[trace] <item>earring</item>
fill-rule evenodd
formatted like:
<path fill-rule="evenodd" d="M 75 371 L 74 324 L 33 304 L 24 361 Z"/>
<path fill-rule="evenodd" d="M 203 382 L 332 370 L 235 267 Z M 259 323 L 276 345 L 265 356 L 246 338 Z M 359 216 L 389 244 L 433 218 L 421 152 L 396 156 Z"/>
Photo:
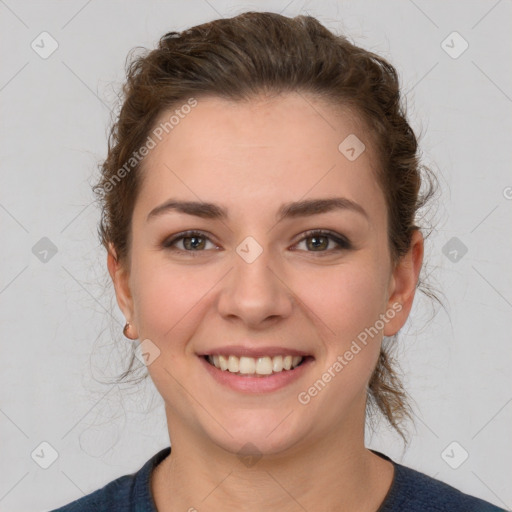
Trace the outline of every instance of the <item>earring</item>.
<path fill-rule="evenodd" d="M 123 335 L 129 339 L 133 340 L 134 339 L 136 338 L 131 338 L 127 333 L 130 327 L 130 323 L 128 322 L 127 322 L 124 327 L 123 330 Z"/>

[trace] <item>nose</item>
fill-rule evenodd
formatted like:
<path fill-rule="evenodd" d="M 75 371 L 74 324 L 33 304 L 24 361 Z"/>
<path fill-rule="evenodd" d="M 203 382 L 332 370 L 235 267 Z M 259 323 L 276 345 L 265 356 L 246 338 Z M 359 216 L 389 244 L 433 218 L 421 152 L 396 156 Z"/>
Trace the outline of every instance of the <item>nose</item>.
<path fill-rule="evenodd" d="M 223 318 L 232 320 L 237 319 L 248 327 L 255 328 L 268 326 L 268 324 L 289 317 L 292 311 L 294 302 L 293 293 L 282 272 L 277 271 L 278 266 L 268 258 L 268 251 L 263 251 L 257 259 L 249 263 L 237 254 L 234 255 L 234 268 L 227 274 L 218 302 L 218 311 Z"/>

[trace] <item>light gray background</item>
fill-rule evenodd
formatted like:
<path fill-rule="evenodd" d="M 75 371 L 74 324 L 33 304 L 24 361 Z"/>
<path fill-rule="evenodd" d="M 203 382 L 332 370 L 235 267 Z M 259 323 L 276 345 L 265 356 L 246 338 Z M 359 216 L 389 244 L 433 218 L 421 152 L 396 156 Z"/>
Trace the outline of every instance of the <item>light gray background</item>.
<path fill-rule="evenodd" d="M 130 348 L 128 341 L 118 341 L 123 322 L 106 279 L 106 257 L 96 238 L 97 211 L 90 188 L 99 161 L 106 155 L 106 134 L 128 51 L 135 46 L 153 47 L 161 35 L 222 16 L 229 17 L 247 10 L 276 11 L 290 16 L 306 12 L 316 16 L 331 29 L 348 34 L 355 43 L 384 55 L 397 66 L 407 95 L 410 119 L 415 129 L 422 132 L 424 162 L 438 169 L 443 191 L 432 220 L 438 227 L 428 241 L 426 258 L 431 282 L 444 292 L 449 313 L 432 307 L 420 294 L 399 343 L 406 385 L 415 402 L 416 426 L 407 452 L 396 436 L 384 427 L 368 440 L 369 445 L 412 467 L 506 508 L 512 507 L 511 461 L 512 390 L 511 386 L 512 262 L 512 175 L 510 169 L 512 90 L 511 1 L 407 1 L 309 2 L 297 1 L 233 2 L 214 0 L 151 2 L 85 0 L 22 2 L 0 0 L 0 117 L 0 211 L 2 259 L 0 282 L 1 359 L 0 406 L 1 458 L 0 511 L 48 510 L 94 490 L 120 475 L 135 471 L 155 452 L 169 444 L 161 401 L 150 384 L 121 388 L 102 383 L 122 367 L 122 353 Z M 30 455 L 44 440 L 54 447 L 59 457 L 48 469 L 42 469 Z M 42 31 L 48 31 L 60 47 L 44 60 L 30 46 Z M 458 59 L 447 54 L 441 43 L 456 30 L 470 46 Z M 31 250 L 42 237 L 48 237 L 59 251 L 44 264 Z M 443 247 L 455 236 L 469 251 L 455 262 L 443 254 Z M 449 455 L 456 461 L 466 449 L 470 458 L 453 470 L 440 455 L 453 440 L 459 443 Z M 461 40 L 446 43 L 460 50 Z"/>

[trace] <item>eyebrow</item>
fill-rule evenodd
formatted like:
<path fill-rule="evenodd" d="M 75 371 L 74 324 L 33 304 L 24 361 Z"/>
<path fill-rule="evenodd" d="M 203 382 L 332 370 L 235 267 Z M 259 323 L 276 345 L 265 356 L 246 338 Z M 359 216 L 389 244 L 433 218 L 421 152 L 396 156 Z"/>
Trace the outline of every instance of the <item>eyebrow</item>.
<path fill-rule="evenodd" d="M 347 198 L 339 197 L 334 198 L 316 199 L 311 199 L 294 202 L 286 203 L 281 206 L 276 216 L 277 220 L 280 221 L 284 219 L 315 215 L 337 210 L 353 211 L 363 216 L 369 221 L 369 216 L 361 205 Z M 182 201 L 174 199 L 170 199 L 153 209 L 148 215 L 146 220 L 149 221 L 172 211 L 174 211 L 207 219 L 220 220 L 227 220 L 229 215 L 227 209 L 213 203 L 189 201 Z"/>

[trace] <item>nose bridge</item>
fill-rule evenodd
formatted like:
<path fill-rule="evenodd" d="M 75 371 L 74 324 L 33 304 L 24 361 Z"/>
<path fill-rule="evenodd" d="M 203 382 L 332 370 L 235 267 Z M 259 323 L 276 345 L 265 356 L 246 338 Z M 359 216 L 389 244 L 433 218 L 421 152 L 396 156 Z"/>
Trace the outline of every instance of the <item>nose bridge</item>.
<path fill-rule="evenodd" d="M 236 254 L 233 254 L 233 269 L 225 283 L 219 303 L 219 313 L 223 316 L 236 316 L 246 323 L 255 325 L 270 317 L 285 317 L 290 314 L 292 306 L 292 299 L 288 289 L 279 276 L 279 266 L 277 261 L 271 257 L 271 251 L 261 245 L 252 237 L 247 237 L 236 249 Z"/>

